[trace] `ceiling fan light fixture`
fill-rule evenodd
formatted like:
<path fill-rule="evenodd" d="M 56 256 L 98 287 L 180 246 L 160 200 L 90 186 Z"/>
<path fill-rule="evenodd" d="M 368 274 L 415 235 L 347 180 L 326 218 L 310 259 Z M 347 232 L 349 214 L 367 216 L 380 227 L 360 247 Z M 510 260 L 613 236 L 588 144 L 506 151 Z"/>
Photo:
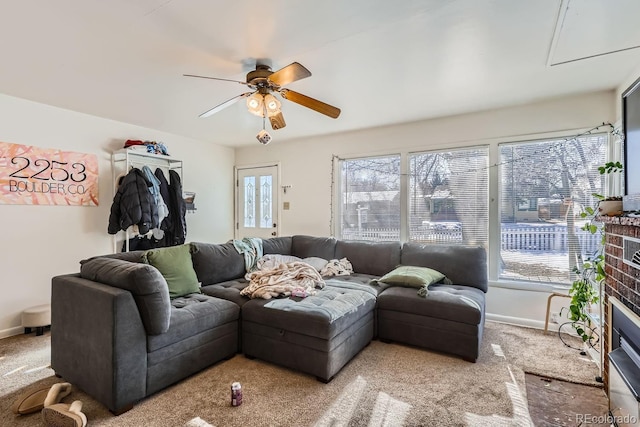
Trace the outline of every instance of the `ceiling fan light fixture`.
<path fill-rule="evenodd" d="M 299 63 L 294 62 L 272 73 L 270 66 L 262 61 L 256 61 L 256 69 L 246 74 L 246 81 L 242 81 L 223 78 L 184 74 L 184 76 L 238 83 L 248 87 L 254 92 L 246 92 L 236 96 L 202 113 L 199 117 L 208 117 L 235 103 L 245 97 L 249 112 L 264 119 L 268 117 L 274 130 L 282 128 L 286 126 L 281 110 L 281 103 L 272 93 L 278 92 L 282 98 L 310 109 L 334 119 L 338 118 L 342 110 L 338 108 L 297 92 L 288 89 L 284 87 L 288 84 L 311 76 L 311 72 Z"/>
<path fill-rule="evenodd" d="M 280 113 L 281 104 L 277 99 L 276 97 L 271 94 L 266 94 L 264 97 L 264 102 L 266 107 L 267 115 L 270 117 L 274 116 Z"/>
<path fill-rule="evenodd" d="M 264 102 L 263 95 L 257 92 L 256 92 L 249 96 L 246 102 L 249 112 L 259 117 L 263 117 L 263 108 Z"/>

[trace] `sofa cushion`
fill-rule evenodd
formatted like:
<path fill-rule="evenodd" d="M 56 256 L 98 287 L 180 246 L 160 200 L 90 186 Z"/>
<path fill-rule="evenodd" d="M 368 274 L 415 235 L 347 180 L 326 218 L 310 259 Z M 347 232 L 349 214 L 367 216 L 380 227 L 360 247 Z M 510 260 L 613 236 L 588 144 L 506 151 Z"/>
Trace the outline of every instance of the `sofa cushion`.
<path fill-rule="evenodd" d="M 401 257 L 401 264 L 427 267 L 441 272 L 455 284 L 471 286 L 486 292 L 488 288 L 486 250 L 482 247 L 474 247 L 458 245 L 449 245 L 406 243 L 402 246 Z"/>
<path fill-rule="evenodd" d="M 301 235 L 296 235 L 292 237 L 291 254 L 300 258 L 315 257 L 319 257 L 325 259 L 330 260 L 335 258 L 335 253 L 336 239 L 331 237 L 317 237 Z"/>
<path fill-rule="evenodd" d="M 168 285 L 170 298 L 174 298 L 192 293 L 200 293 L 200 287 L 196 273 L 193 267 L 189 244 L 159 248 L 146 251 L 142 257 L 143 261 L 157 268 L 165 279 Z"/>
<path fill-rule="evenodd" d="M 132 262 L 142 262 L 142 256 L 145 251 L 141 250 L 136 251 L 124 252 L 119 252 L 111 254 L 107 254 L 94 257 L 80 261 L 81 265 L 84 261 L 85 262 L 94 258 L 102 257 L 111 258 Z"/>
<path fill-rule="evenodd" d="M 351 263 L 355 272 L 382 276 L 393 269 L 400 264 L 401 243 L 397 242 L 381 242 L 359 241 L 340 240 L 336 242 L 335 254 L 335 258 L 341 259 L 346 257 Z"/>
<path fill-rule="evenodd" d="M 250 298 L 240 294 L 241 290 L 248 286 L 249 282 L 243 278 L 227 281 L 212 285 L 203 286 L 201 289 L 203 293 L 218 298 L 224 299 L 235 303 L 240 306 L 250 300 Z"/>
<path fill-rule="evenodd" d="M 473 287 L 453 285 L 436 284 L 430 286 L 428 294 L 424 297 L 418 296 L 414 289 L 403 287 L 391 287 L 387 289 L 378 296 L 378 309 L 412 314 L 429 318 L 433 318 L 473 325 L 481 324 L 485 307 L 485 296 L 483 291 Z"/>
<path fill-rule="evenodd" d="M 199 280 L 203 286 L 227 281 L 243 277 L 246 272 L 245 267 L 245 263 L 243 255 L 239 253 L 231 242 L 223 244 L 215 244 L 192 242 L 192 255 L 193 265 Z"/>
<path fill-rule="evenodd" d="M 253 299 L 242 306 L 242 314 L 243 322 L 250 322 L 327 340 L 331 339 L 362 317 L 374 310 L 375 306 L 375 297 L 368 290 L 338 287 L 327 285 L 315 295 L 304 298 L 287 298 L 271 300 Z"/>
<path fill-rule="evenodd" d="M 224 324 L 238 321 L 240 308 L 232 302 L 200 294 L 191 294 L 186 296 L 176 298 L 171 301 L 171 323 L 168 331 L 164 334 L 147 337 L 148 349 L 149 353 L 207 331 Z"/>
<path fill-rule="evenodd" d="M 302 261 L 312 266 L 315 270 L 319 272 L 323 270 L 325 268 L 329 261 L 323 258 L 317 257 L 308 257 L 303 259 L 302 260 Z"/>
<path fill-rule="evenodd" d="M 327 278 L 325 278 L 325 284 L 335 287 L 351 288 L 355 286 L 360 287 L 360 289 L 365 289 L 376 296 L 386 289 L 391 285 L 384 283 L 379 283 L 373 284 L 374 280 L 378 278 L 378 276 L 369 275 L 360 273 L 356 273 L 346 276 L 338 276 Z"/>
<path fill-rule="evenodd" d="M 150 265 L 130 262 L 115 258 L 103 257 L 97 257 L 81 262 L 81 277 L 129 291 L 132 295 L 137 306 L 143 324 L 147 333 L 152 335 L 165 333 L 169 328 L 170 324 L 171 308 L 168 287 L 166 281 L 157 269 Z"/>
<path fill-rule="evenodd" d="M 263 254 L 276 254 L 291 255 L 292 237 L 276 237 L 263 240 Z"/>

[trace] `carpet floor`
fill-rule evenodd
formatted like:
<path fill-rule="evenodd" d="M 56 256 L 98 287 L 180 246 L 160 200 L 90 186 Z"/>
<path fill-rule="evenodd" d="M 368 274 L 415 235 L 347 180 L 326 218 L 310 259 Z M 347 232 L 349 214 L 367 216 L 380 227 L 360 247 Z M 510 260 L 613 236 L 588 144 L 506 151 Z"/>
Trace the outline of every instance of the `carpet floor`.
<path fill-rule="evenodd" d="M 563 344 L 555 334 L 546 334 L 542 331 L 487 321 L 478 363 L 470 363 L 454 357 L 411 347 L 374 341 L 344 367 L 331 383 L 323 384 L 313 377 L 240 355 L 219 363 L 139 402 L 133 409 L 117 417 L 76 387 L 62 402 L 81 400 L 90 426 L 183 426 L 196 416 L 215 426 L 380 426 L 532 426 L 526 399 L 525 372 L 582 384 L 599 385 L 595 381 L 598 371 L 596 364 Z M 64 381 L 55 377 L 50 367 L 50 334 L 39 337 L 21 335 L 0 340 L 0 426 L 43 426 L 39 413 L 17 416 L 9 409 L 16 398 L 26 391 Z M 243 389 L 243 405 L 230 407 L 230 383 L 240 381 Z"/>

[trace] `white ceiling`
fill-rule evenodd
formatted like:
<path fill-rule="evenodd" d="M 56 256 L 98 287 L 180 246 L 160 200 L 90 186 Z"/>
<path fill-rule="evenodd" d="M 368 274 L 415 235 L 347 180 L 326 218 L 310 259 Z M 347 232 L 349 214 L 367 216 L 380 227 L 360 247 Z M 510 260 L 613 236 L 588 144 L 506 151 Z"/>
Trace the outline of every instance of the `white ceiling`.
<path fill-rule="evenodd" d="M 256 144 L 255 135 L 262 127 L 262 119 L 248 113 L 243 101 L 202 120 L 198 114 L 248 89 L 236 83 L 182 77 L 186 73 L 242 80 L 250 69 L 245 64 L 267 57 L 275 70 L 297 60 L 314 74 L 287 87 L 343 109 L 337 121 L 284 99 L 282 109 L 288 127 L 272 132 L 275 141 L 450 115 L 617 87 L 640 66 L 640 2 L 636 0 L 282 0 L 48 0 L 0 0 L 0 92 L 50 105 L 208 141 L 235 146 Z"/>

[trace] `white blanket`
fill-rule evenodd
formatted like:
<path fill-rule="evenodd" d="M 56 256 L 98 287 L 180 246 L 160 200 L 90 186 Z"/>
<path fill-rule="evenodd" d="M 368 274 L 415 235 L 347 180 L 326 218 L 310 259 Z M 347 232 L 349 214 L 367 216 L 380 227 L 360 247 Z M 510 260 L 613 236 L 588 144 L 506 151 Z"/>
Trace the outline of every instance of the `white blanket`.
<path fill-rule="evenodd" d="M 263 264 L 261 269 L 246 274 L 245 278 L 250 282 L 248 286 L 241 291 L 241 295 L 257 298 L 269 299 L 275 297 L 287 296 L 291 295 L 293 291 L 298 291 L 303 290 L 306 295 L 314 295 L 316 287 L 322 289 L 325 285 L 324 281 L 318 272 L 311 266 L 305 262 L 297 261 L 286 263 L 281 263 L 278 265 L 268 265 L 268 263 Z"/>
<path fill-rule="evenodd" d="M 334 259 L 330 260 L 320 272 L 321 276 L 325 277 L 330 276 L 340 276 L 349 275 L 354 272 L 351 262 L 346 258 L 340 259 Z"/>

